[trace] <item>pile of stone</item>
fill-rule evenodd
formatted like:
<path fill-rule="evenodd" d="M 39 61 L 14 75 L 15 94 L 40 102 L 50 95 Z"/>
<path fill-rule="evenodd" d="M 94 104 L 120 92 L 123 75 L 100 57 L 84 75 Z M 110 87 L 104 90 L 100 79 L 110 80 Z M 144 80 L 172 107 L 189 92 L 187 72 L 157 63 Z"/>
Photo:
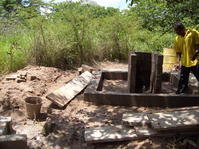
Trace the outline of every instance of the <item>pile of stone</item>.
<path fill-rule="evenodd" d="M 6 117 L 0 116 L 0 148 L 3 149 L 14 149 L 12 148 L 21 149 L 27 149 L 27 136 L 22 134 L 15 134 L 15 132 L 12 128 L 12 121 L 11 117 Z"/>

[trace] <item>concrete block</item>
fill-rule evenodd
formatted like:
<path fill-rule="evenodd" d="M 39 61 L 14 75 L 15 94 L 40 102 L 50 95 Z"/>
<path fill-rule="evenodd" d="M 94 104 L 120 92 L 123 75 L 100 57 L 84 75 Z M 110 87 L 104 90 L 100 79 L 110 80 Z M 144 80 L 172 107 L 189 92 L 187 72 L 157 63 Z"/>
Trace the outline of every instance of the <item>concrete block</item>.
<path fill-rule="evenodd" d="M 68 83 L 62 87 L 58 89 L 46 96 L 46 97 L 54 103 L 61 107 L 65 106 L 68 102 L 69 102 L 78 94 L 89 84 L 91 80 L 94 76 L 90 73 L 87 71 L 86 71 L 79 76 L 75 78 Z"/>
<path fill-rule="evenodd" d="M 27 137 L 26 135 L 22 135 L 16 134 L 14 135 L 8 135 L 0 136 L 0 148 L 3 149 L 25 149 L 29 148 L 27 146 Z"/>
<path fill-rule="evenodd" d="M 147 113 L 126 113 L 124 114 L 123 114 L 122 118 L 122 122 L 127 125 L 132 126 L 148 126 L 150 125 L 150 121 L 149 121 Z"/>

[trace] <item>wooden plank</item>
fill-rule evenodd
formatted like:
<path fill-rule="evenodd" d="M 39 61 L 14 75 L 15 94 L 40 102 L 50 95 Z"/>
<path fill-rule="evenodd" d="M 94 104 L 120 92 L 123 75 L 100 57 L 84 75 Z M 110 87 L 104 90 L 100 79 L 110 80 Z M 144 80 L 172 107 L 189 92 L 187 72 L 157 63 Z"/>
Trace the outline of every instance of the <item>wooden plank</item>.
<path fill-rule="evenodd" d="M 126 113 L 124 114 L 123 114 L 122 118 L 122 122 L 127 125 L 134 126 L 146 126 L 150 125 L 150 122 L 148 118 L 147 113 Z"/>
<path fill-rule="evenodd" d="M 75 78 L 68 83 L 62 87 L 58 89 L 46 96 L 46 97 L 54 103 L 61 107 L 65 106 L 68 102 L 69 102 L 78 94 L 87 86 L 93 77 L 93 76 L 90 72 L 86 71 L 79 76 Z"/>
<path fill-rule="evenodd" d="M 137 138 L 137 134 L 136 134 L 134 129 L 126 127 L 121 125 L 116 125 L 118 126 L 106 126 L 102 127 L 88 128 L 85 129 L 84 138 L 85 136 L 85 141 L 89 143 L 109 142 L 120 141 L 132 140 L 133 138 Z"/>
<path fill-rule="evenodd" d="M 199 125 L 199 109 L 195 109 L 191 110 L 177 111 L 172 112 L 156 113 L 150 114 L 148 115 L 149 119 L 151 122 L 151 127 L 155 129 L 160 131 L 162 130 L 183 129 L 187 129 L 195 127 L 197 128 Z"/>

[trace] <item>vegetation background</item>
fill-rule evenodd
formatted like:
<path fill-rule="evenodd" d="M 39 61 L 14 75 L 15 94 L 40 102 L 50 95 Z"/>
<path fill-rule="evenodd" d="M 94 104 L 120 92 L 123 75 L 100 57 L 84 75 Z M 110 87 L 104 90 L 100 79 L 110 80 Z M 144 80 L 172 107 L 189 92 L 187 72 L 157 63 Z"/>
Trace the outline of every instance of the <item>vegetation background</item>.
<path fill-rule="evenodd" d="M 63 69 L 68 69 L 79 66 L 83 63 L 92 64 L 96 61 L 110 60 L 113 61 L 127 61 L 128 51 L 138 51 L 157 52 L 162 53 L 163 47 L 172 47 L 175 36 L 172 27 L 175 22 L 181 21 L 189 28 L 199 29 L 199 5 L 198 0 L 125 0 L 131 2 L 129 9 L 121 11 L 114 8 L 106 8 L 96 5 L 85 4 L 84 2 L 78 2 L 74 3 L 70 2 L 56 3 L 45 3 L 40 0 L 32 0 L 25 6 L 21 5 L 21 0 L 0 0 L 0 73 L 6 73 L 18 70 L 29 64 L 57 67 Z M 51 13 L 45 13 L 41 8 L 51 11 Z"/>

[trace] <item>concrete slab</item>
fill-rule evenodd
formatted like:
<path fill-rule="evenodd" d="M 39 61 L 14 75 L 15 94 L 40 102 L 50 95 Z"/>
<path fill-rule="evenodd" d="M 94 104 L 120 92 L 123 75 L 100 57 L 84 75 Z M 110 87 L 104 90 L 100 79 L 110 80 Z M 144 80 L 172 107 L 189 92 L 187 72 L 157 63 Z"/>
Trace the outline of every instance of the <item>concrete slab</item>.
<path fill-rule="evenodd" d="M 0 136 L 0 148 L 3 149 L 27 149 L 27 139 L 26 135 L 18 135 L 14 134 L 16 135 L 8 135 Z"/>
<path fill-rule="evenodd" d="M 122 122 L 127 125 L 134 126 L 149 126 L 150 124 L 149 117 L 148 119 L 147 113 L 126 113 L 124 114 L 123 114 L 122 118 Z"/>
<path fill-rule="evenodd" d="M 109 142 L 119 141 L 132 140 L 133 138 L 137 138 L 137 134 L 136 134 L 134 129 L 126 127 L 121 125 L 116 125 L 118 126 L 106 126 L 102 127 L 88 128 L 85 129 L 84 138 L 85 136 L 85 141 L 89 143 Z"/>
<path fill-rule="evenodd" d="M 46 97 L 54 103 L 61 107 L 65 106 L 68 102 L 69 102 L 78 94 L 87 86 L 93 77 L 93 76 L 90 72 L 86 71 L 79 76 L 75 78 L 68 83 L 67 84 L 46 96 Z"/>
<path fill-rule="evenodd" d="M 174 129 L 174 130 L 178 129 L 183 130 L 195 127 L 199 127 L 199 109 L 195 109 L 193 110 L 189 110 L 179 111 L 169 112 L 155 113 L 148 115 L 149 119 L 151 122 L 151 127 L 159 131 L 164 130 L 170 130 Z"/>
<path fill-rule="evenodd" d="M 169 137 L 175 135 L 192 135 L 199 134 L 199 129 L 191 129 L 188 131 L 176 131 L 160 132 L 149 127 L 128 127 L 121 125 L 117 125 L 115 126 L 107 126 L 90 128 L 86 128 L 84 134 L 85 141 L 88 143 L 97 143 L 114 142 L 121 141 L 134 140 L 147 138 L 154 137 Z"/>

